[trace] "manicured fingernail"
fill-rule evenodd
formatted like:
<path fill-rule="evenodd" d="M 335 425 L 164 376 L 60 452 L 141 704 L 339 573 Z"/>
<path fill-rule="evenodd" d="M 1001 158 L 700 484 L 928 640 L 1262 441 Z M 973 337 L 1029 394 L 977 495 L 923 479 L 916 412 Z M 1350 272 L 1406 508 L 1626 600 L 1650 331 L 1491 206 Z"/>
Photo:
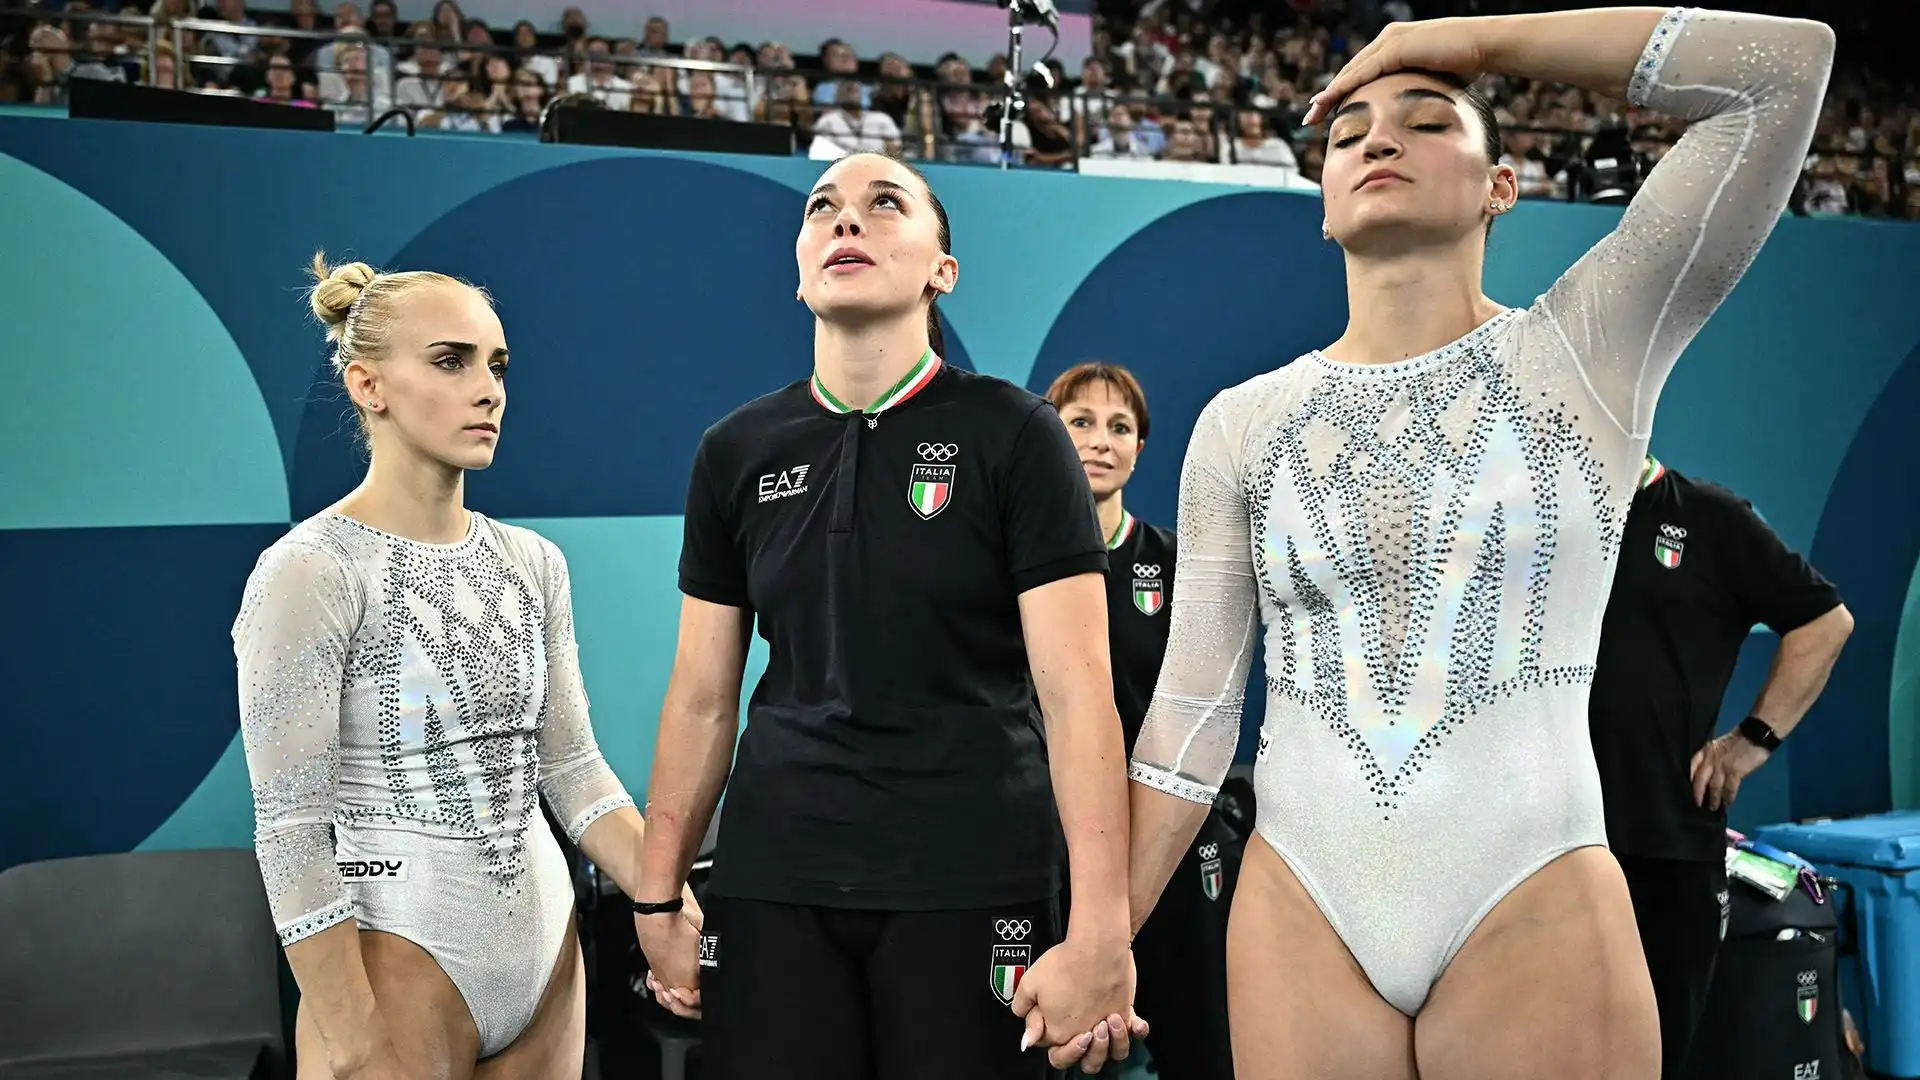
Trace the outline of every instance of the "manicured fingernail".
<path fill-rule="evenodd" d="M 1093 1034 L 1090 1032 L 1083 1035 L 1077 1039 L 1075 1044 L 1078 1050 L 1084 1051 L 1090 1048 L 1093 1040 Z"/>
<path fill-rule="evenodd" d="M 1023 1032 L 1020 1047 L 1022 1054 L 1029 1049 L 1031 1045 L 1032 1037 L 1031 1032 Z"/>

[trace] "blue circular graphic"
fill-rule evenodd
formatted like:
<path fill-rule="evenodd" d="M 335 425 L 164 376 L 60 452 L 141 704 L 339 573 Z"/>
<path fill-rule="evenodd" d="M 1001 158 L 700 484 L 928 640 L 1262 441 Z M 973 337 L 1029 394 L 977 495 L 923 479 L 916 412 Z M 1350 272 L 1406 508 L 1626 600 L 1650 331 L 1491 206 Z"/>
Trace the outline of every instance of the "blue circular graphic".
<path fill-rule="evenodd" d="M 1171 528 L 1175 518 L 1177 481 L 1192 425 L 1204 405 L 1222 389 L 1281 366 L 1338 336 L 1346 321 L 1344 267 L 1338 247 L 1330 243 L 1302 244 L 1302 236 L 1319 236 L 1320 203 L 1285 192 L 1251 192 L 1202 201 L 1162 216 L 1113 250 L 1079 286 L 1052 325 L 1029 379 L 1029 389 L 1041 394 L 1060 372 L 1087 359 L 1100 359 L 1125 366 L 1139 378 L 1148 397 L 1153 430 L 1126 493 L 1127 508 L 1146 519 Z M 1264 262 L 1222 256 L 1222 252 L 1271 251 Z M 1282 252 L 1305 252 L 1305 257 L 1281 258 Z"/>
<path fill-rule="evenodd" d="M 1891 688 L 1910 666 L 1895 655 L 1907 595 L 1897 584 L 1910 581 L 1920 554 L 1920 446 L 1913 437 L 1914 416 L 1920 415 L 1920 348 L 1916 348 L 1899 366 L 1860 425 L 1830 489 L 1810 557 L 1813 564 L 1837 585 L 1857 625 L 1815 708 L 1821 714 L 1864 718 L 1862 723 L 1807 723 L 1794 732 L 1791 813 L 1797 818 L 1818 815 L 1842 816 L 1884 810 L 1891 802 L 1891 768 L 1908 768 L 1910 762 L 1890 762 L 1890 741 L 1911 748 L 1911 730 L 1892 740 L 1887 725 L 1874 718 L 1888 716 Z M 1911 723 L 1911 716 L 1894 718 L 1895 723 Z"/>
<path fill-rule="evenodd" d="M 220 757 L 239 726 L 231 627 L 245 582 L 261 552 L 286 530 L 279 523 L 268 525 L 0 531 L 0 588 L 22 612 L 33 612 L 34 633 L 16 636 L 0 654 L 0 683 L 34 705 L 0 727 L 0 761 L 13 764 L 0 789 L 0 868 L 37 858 L 132 850 L 178 807 Z"/>
<path fill-rule="evenodd" d="M 11 210 L 0 214 L 0 275 L 0 296 L 4 297 L 9 409 L 0 437 L 0 529 L 190 525 L 284 521 L 289 506 L 276 435 L 252 374 L 228 330 L 195 287 L 152 242 L 94 199 L 47 172 L 0 153 L 0 185 Z"/>

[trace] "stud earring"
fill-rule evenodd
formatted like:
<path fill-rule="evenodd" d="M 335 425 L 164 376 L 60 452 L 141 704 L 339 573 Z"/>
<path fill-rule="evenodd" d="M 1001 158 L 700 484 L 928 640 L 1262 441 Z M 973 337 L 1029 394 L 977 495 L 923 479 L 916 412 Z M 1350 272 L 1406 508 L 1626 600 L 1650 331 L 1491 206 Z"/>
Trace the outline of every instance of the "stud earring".
<path fill-rule="evenodd" d="M 1502 213 L 1506 208 L 1502 203 L 1496 202 L 1490 203 L 1490 210 L 1496 214 Z"/>
<path fill-rule="evenodd" d="M 1324 221 L 1321 229 L 1323 240 L 1332 240 L 1330 229 Z"/>

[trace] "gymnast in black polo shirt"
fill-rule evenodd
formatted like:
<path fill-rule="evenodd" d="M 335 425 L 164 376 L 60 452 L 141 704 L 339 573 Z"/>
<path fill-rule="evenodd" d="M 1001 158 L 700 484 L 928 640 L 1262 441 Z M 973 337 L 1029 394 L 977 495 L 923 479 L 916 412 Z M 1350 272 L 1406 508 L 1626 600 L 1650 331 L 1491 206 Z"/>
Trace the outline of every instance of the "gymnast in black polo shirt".
<path fill-rule="evenodd" d="M 1627 880 L 1659 1010 L 1664 1078 L 1680 1078 L 1707 995 L 1726 914 L 1725 813 L 1745 777 L 1762 765 L 1815 701 L 1852 626 L 1836 588 L 1768 528 L 1748 502 L 1722 487 L 1671 471 L 1649 455 L 1625 522 L 1615 578 L 1605 613 L 1590 692 L 1590 726 L 1604 802 L 1608 842 Z M 1779 654 L 1747 720 L 1715 739 L 1722 701 L 1743 644 L 1757 623 L 1780 634 Z"/>
<path fill-rule="evenodd" d="M 1125 755 L 1109 675 L 1104 598 L 1107 552 L 1074 448 L 1054 408 L 1018 386 L 944 365 L 931 301 L 957 281 L 943 209 L 918 173 L 886 157 L 859 154 L 834 164 L 807 198 L 797 249 L 801 296 L 816 316 L 814 375 L 738 408 L 704 433 L 691 469 L 680 574 L 683 601 L 676 661 L 662 713 L 649 792 L 649 828 L 636 921 L 656 996 L 682 1015 L 704 1011 L 707 1074 L 720 1080 L 1007 1079 L 1045 1076 L 1047 1056 L 1027 1048 L 1013 1002 L 1037 995 L 1046 1046 L 1088 1038 L 1098 1055 L 1124 1056 L 1133 981 L 1127 940 Z M 723 787 L 727 796 L 702 934 L 661 912 L 672 907 Z M 748 632 L 755 626 L 771 648 L 728 778 Z M 1063 829 L 1077 900 L 1063 938 L 1056 901 Z"/>

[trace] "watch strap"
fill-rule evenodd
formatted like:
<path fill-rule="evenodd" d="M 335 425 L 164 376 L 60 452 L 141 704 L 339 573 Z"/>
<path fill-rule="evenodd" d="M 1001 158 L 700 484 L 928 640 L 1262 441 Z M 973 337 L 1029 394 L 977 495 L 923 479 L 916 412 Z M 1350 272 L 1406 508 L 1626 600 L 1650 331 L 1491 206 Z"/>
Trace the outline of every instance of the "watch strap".
<path fill-rule="evenodd" d="M 1781 744 L 1781 739 L 1765 721 L 1755 716 L 1749 716 L 1742 720 L 1737 730 L 1747 740 L 1770 752 L 1776 750 Z"/>

